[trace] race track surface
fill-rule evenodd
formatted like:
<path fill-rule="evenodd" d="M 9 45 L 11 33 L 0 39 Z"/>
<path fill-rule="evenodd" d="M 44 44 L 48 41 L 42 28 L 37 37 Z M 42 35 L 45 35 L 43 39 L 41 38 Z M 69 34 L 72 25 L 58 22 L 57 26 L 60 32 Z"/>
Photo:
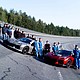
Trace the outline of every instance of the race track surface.
<path fill-rule="evenodd" d="M 5 46 L 1 43 L 0 44 L 0 80 L 80 80 L 80 70 L 76 70 L 72 68 L 68 68 L 68 69 L 63 67 L 59 67 L 47 64 L 42 61 L 42 60 L 30 55 L 24 55 L 19 52 L 17 52 L 17 51 Z M 73 50 L 75 44 L 78 44 L 80 48 L 80 38 L 76 37 L 77 38 L 73 37 L 65 37 L 61 36 L 60 38 L 60 36 L 48 35 L 40 33 L 37 33 L 33 31 L 32 32 L 26 29 L 21 29 L 24 30 L 28 33 L 33 34 L 34 34 L 38 37 L 37 38 L 41 37 L 43 39 L 43 43 L 45 43 L 46 40 L 50 40 L 49 41 L 52 46 L 53 42 L 59 42 L 57 41 L 61 42 L 64 48 L 64 49 Z M 40 36 L 37 36 L 38 35 Z"/>

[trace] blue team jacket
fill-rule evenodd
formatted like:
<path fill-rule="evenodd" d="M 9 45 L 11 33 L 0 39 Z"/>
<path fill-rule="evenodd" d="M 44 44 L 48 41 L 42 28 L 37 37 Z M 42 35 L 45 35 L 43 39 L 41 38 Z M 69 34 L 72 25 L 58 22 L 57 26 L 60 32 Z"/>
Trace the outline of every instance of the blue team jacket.
<path fill-rule="evenodd" d="M 76 58 L 80 58 L 80 50 L 74 50 L 76 49 L 73 50 L 74 56 Z"/>

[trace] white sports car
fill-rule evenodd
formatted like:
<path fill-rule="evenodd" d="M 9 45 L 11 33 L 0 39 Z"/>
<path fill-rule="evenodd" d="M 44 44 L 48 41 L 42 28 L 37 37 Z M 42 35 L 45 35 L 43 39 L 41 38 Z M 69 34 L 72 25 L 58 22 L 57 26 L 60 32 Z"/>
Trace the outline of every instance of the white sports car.
<path fill-rule="evenodd" d="M 29 38 L 23 38 L 17 39 L 11 38 L 7 40 L 4 40 L 4 43 L 10 46 L 11 46 L 16 49 L 20 51 L 24 54 L 30 53 L 28 54 L 33 54 L 34 44 L 34 40 L 33 40 Z"/>

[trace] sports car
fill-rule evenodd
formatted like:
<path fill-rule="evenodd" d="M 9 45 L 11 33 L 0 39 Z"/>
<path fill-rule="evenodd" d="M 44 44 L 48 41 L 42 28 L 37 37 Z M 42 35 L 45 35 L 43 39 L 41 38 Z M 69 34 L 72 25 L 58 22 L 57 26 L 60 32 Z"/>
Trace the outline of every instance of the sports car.
<path fill-rule="evenodd" d="M 34 47 L 34 40 L 33 40 L 29 38 L 23 38 L 17 39 L 11 38 L 7 40 L 2 41 L 5 43 L 3 44 L 6 44 L 20 51 L 24 54 L 28 54 L 26 53 L 32 54 Z"/>
<path fill-rule="evenodd" d="M 54 63 L 52 64 L 59 65 L 69 67 L 73 65 L 74 63 L 74 58 L 71 51 L 64 50 L 60 50 L 55 54 L 54 52 L 50 52 L 44 55 L 44 59 L 49 62 Z"/>

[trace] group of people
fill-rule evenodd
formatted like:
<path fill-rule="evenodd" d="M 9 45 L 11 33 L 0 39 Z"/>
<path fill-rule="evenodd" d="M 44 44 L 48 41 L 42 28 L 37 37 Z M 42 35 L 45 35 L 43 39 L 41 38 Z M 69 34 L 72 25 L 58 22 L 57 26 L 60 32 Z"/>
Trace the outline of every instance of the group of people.
<path fill-rule="evenodd" d="M 42 38 L 39 38 L 39 42 L 36 37 L 35 39 L 34 35 L 30 36 L 29 33 L 27 37 L 24 32 L 25 31 L 20 31 L 20 29 L 19 28 L 15 28 L 15 30 L 13 26 L 9 26 L 8 24 L 4 24 L 4 25 L 2 28 L 3 41 L 4 40 L 11 38 L 16 38 L 17 39 L 25 37 L 30 38 L 34 40 L 35 40 L 34 47 L 36 54 L 37 57 L 41 56 L 39 57 L 41 57 L 45 56 L 43 55 L 49 52 L 50 52 L 51 47 L 49 42 L 48 39 L 44 45 L 43 47 L 43 45 Z M 75 66 L 78 70 L 80 66 L 80 51 L 77 44 L 76 46 L 75 44 L 75 48 L 73 50 L 75 62 Z M 62 44 L 61 45 L 58 41 L 57 43 L 55 42 L 54 42 L 52 47 L 52 51 L 57 55 L 58 50 L 62 50 L 63 49 Z"/>
<path fill-rule="evenodd" d="M 45 44 L 44 43 L 44 47 L 43 44 L 42 40 L 43 39 L 39 38 L 39 41 L 35 40 L 35 46 L 36 56 L 39 57 L 40 56 L 41 57 L 45 56 L 43 55 L 47 53 L 50 52 L 50 48 L 51 48 L 49 41 L 47 40 Z M 74 66 L 77 70 L 78 69 L 80 68 L 80 51 L 77 44 L 76 46 L 75 44 L 75 48 L 73 49 L 73 53 L 75 53 L 71 55 L 74 55 Z M 63 49 L 63 48 L 62 44 L 58 42 L 59 43 L 54 42 L 52 47 L 52 51 L 57 55 L 57 53 L 58 51 Z"/>
<path fill-rule="evenodd" d="M 4 26 L 2 28 L 2 32 L 3 40 L 10 39 L 8 38 L 13 38 L 17 39 L 26 37 L 29 38 L 34 39 L 35 41 L 35 39 L 34 35 L 30 36 L 30 34 L 26 34 L 28 35 L 26 36 L 25 32 L 20 30 L 20 28 L 14 28 L 14 26 L 9 26 L 8 24 L 4 24 Z M 0 29 L 0 31 L 1 31 L 1 30 Z"/>
<path fill-rule="evenodd" d="M 39 42 L 36 38 L 35 40 L 34 47 L 36 52 L 36 56 L 39 57 L 39 56 L 42 57 L 43 55 L 43 47 L 42 38 L 39 38 Z"/>
<path fill-rule="evenodd" d="M 9 38 L 14 38 L 18 39 L 24 37 L 25 37 L 25 35 L 24 31 L 20 31 L 20 29 L 19 28 L 15 28 L 15 30 L 13 26 L 9 26 L 8 24 L 4 24 L 4 26 L 2 28 L 2 32 L 3 40 L 5 40 Z"/>
<path fill-rule="evenodd" d="M 45 44 L 44 43 L 44 47 L 43 45 L 42 38 L 39 38 L 39 41 L 35 39 L 35 43 L 34 48 L 35 46 L 36 55 L 37 57 L 41 56 L 39 57 L 43 57 L 44 55 L 45 54 L 49 52 L 50 52 L 51 48 L 49 41 L 47 40 Z M 58 41 L 57 45 L 55 41 L 52 47 L 52 49 L 55 54 L 60 50 L 62 49 L 62 46 Z"/>
<path fill-rule="evenodd" d="M 12 33 L 12 29 L 9 25 L 8 27 L 8 24 L 4 24 L 4 26 L 2 28 L 2 32 L 3 40 L 5 40 L 9 38 L 12 38 L 11 34 L 12 36 L 13 34 Z"/>
<path fill-rule="evenodd" d="M 18 39 L 21 38 L 25 37 L 25 35 L 24 31 L 20 31 L 20 29 L 19 28 L 15 28 L 14 33 L 14 38 Z"/>
<path fill-rule="evenodd" d="M 52 48 L 53 52 L 57 55 L 57 51 L 64 49 L 62 47 L 62 43 L 61 45 L 58 41 L 58 43 L 54 42 Z"/>

